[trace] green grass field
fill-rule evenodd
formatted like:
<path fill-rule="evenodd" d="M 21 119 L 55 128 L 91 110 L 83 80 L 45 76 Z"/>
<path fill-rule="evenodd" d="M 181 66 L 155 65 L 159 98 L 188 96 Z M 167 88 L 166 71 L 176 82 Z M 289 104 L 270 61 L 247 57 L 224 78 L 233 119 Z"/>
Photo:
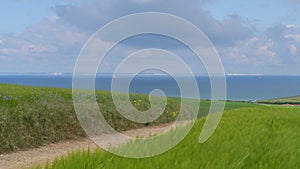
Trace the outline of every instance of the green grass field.
<path fill-rule="evenodd" d="M 300 127 L 300 108 L 296 107 L 266 106 L 260 106 L 256 104 L 244 102 L 226 102 L 225 113 L 214 135 L 204 144 L 198 144 L 198 138 L 211 102 L 207 100 L 201 100 L 198 120 L 189 135 L 177 146 L 164 154 L 154 157 L 143 159 L 132 159 L 116 156 L 101 150 L 91 151 L 76 151 L 65 157 L 61 157 L 45 168 L 52 169 L 96 169 L 105 168 L 109 169 L 120 168 L 187 168 L 258 168 L 300 168 L 300 135 L 299 131 Z M 35 147 L 68 139 L 74 139 L 86 136 L 75 115 L 72 101 L 72 91 L 68 89 L 33 87 L 28 87 L 16 85 L 0 85 L 0 154 L 7 152 Z M 133 123 L 123 118 L 116 110 L 113 104 L 110 93 L 102 91 L 96 91 L 97 101 L 104 116 L 111 125 L 119 131 L 171 122 L 176 118 L 170 112 L 179 110 L 180 98 L 168 98 L 168 103 L 164 114 L 158 119 L 150 124 L 143 124 Z M 131 96 L 132 103 L 140 110 L 145 110 L 149 108 L 148 96 L 136 94 Z M 197 100 L 190 99 L 190 105 L 198 104 Z M 288 98 L 294 100 L 298 98 Z"/>
<path fill-rule="evenodd" d="M 230 168 L 239 169 L 280 169 L 284 168 L 289 169 L 295 169 L 300 167 L 300 115 L 300 108 L 294 107 L 275 107 L 259 106 L 261 107 L 237 109 L 226 111 L 216 131 L 210 139 L 203 144 L 198 144 L 198 139 L 200 131 L 204 122 L 204 118 L 200 118 L 196 123 L 189 135 L 177 146 L 164 154 L 154 157 L 143 159 L 133 159 L 116 156 L 101 150 L 91 151 L 79 151 L 71 153 L 69 156 L 59 158 L 53 163 L 47 166 L 46 169 L 115 169 L 119 168 L 126 169 L 138 169 L 142 168 L 147 169 L 157 168 L 162 169 L 176 168 L 180 169 L 184 168 L 195 169 L 201 168 L 212 169 L 226 169 Z"/>
<path fill-rule="evenodd" d="M 276 104 L 274 103 L 281 104 L 286 104 L 284 103 L 293 104 L 300 104 L 300 96 L 295 96 L 291 97 L 281 98 L 276 99 L 264 100 L 259 101 L 259 102 L 263 103 L 267 103 Z"/>
<path fill-rule="evenodd" d="M 40 146 L 49 143 L 54 143 L 62 140 L 73 139 L 86 136 L 78 121 L 75 113 L 72 101 L 72 91 L 69 89 L 47 88 L 39 87 L 29 87 L 17 85 L 10 85 L 0 84 L 0 154 L 18 150 L 22 150 Z M 172 122 L 175 118 L 171 112 L 178 111 L 180 104 L 180 99 L 176 98 L 168 98 L 168 102 L 164 114 L 160 116 L 157 120 L 149 124 L 145 124 L 133 123 L 121 116 L 117 111 L 112 101 L 111 94 L 103 91 L 96 91 L 96 96 L 99 107 L 105 118 L 112 127 L 119 131 L 126 130 L 164 123 Z M 147 95 L 140 95 L 136 94 L 131 96 L 131 100 L 138 110 L 147 110 L 150 106 Z M 256 106 L 255 104 L 234 102 L 228 102 L 226 105 L 226 109 L 230 109 L 243 107 Z M 209 110 L 210 101 L 202 100 L 200 106 L 199 117 L 205 116 Z M 196 101 L 191 99 L 191 104 L 197 103 Z"/>

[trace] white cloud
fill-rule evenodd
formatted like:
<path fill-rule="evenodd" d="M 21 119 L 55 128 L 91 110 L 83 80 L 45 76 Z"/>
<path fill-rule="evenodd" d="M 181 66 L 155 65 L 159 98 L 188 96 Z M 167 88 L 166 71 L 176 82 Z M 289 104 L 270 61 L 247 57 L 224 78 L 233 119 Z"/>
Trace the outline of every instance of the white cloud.
<path fill-rule="evenodd" d="M 284 65 L 288 65 L 289 67 L 290 68 L 295 67 L 300 64 L 300 60 L 299 59 L 295 59 L 295 55 L 299 54 L 298 53 L 298 49 L 300 46 L 300 27 L 298 26 L 288 26 L 278 25 L 268 29 L 266 35 L 275 43 L 269 48 L 273 51 L 276 52 L 277 56 L 281 59 L 281 64 Z"/>
<path fill-rule="evenodd" d="M 259 46 L 256 51 L 257 53 L 257 54 L 261 55 L 265 55 L 271 57 L 272 58 L 276 56 L 276 53 L 275 52 L 271 50 L 269 46 Z"/>
<path fill-rule="evenodd" d="M 0 46 L 0 53 L 9 56 L 10 60 L 18 59 L 18 60 L 34 62 L 44 64 L 45 69 L 53 63 L 59 72 L 61 68 L 70 67 L 68 71 L 72 71 L 76 58 L 84 44 L 90 35 L 99 28 L 108 22 L 121 16 L 137 12 L 154 11 L 171 13 L 185 18 L 197 25 L 210 37 L 213 42 L 219 45 L 230 44 L 243 40 L 251 36 L 252 30 L 243 24 L 241 19 L 238 15 L 231 16 L 224 20 L 217 20 L 208 12 L 202 9 L 202 4 L 213 0 L 193 0 L 189 3 L 179 0 L 172 1 L 158 0 L 143 0 L 138 2 L 135 0 L 130 1 L 114 0 L 116 1 L 106 0 L 101 1 L 95 0 L 88 1 L 79 1 L 72 3 L 53 7 L 54 14 L 48 18 L 44 19 L 37 24 L 29 27 L 19 35 L 3 35 L 5 42 L 4 46 Z M 120 58 L 129 52 L 143 48 L 142 44 L 137 42 L 118 49 L 113 56 L 119 56 L 112 59 L 115 62 L 120 60 Z"/>
<path fill-rule="evenodd" d="M 0 55 L 0 61 L 4 61 L 8 60 L 8 57 L 6 56 Z"/>
<path fill-rule="evenodd" d="M 288 34 L 284 36 L 286 39 L 291 40 L 295 42 L 296 42 L 300 43 L 300 34 Z"/>
<path fill-rule="evenodd" d="M 226 19 L 220 20 L 214 18 L 209 11 L 202 10 L 203 3 L 209 2 L 214 0 L 193 0 L 189 3 L 181 0 L 132 0 L 128 1 L 116 0 L 101 0 L 77 1 L 69 0 L 69 4 L 52 7 L 55 14 L 46 18 L 37 24 L 27 28 L 24 32 L 19 35 L 0 35 L 0 56 L 8 60 L 28 61 L 38 63 L 47 70 L 52 65 L 54 72 L 67 71 L 72 71 L 77 56 L 81 48 L 90 35 L 99 28 L 110 21 L 124 15 L 139 12 L 154 11 L 171 13 L 187 19 L 200 28 L 210 39 L 216 47 L 219 52 L 222 59 L 226 65 L 225 69 L 229 69 L 234 73 L 234 67 L 241 67 L 241 69 L 258 68 L 287 65 L 299 65 L 300 61 L 293 62 L 293 56 L 297 54 L 300 47 L 300 29 L 299 25 L 292 24 L 284 25 L 278 25 L 266 30 L 265 36 L 261 31 L 258 36 L 255 30 L 255 26 L 243 18 L 237 15 L 228 16 Z M 148 45 L 137 42 L 124 45 L 115 50 L 111 56 L 105 60 L 105 67 L 108 71 L 115 66 L 126 56 L 135 51 L 143 48 Z M 184 57 L 191 62 L 190 57 L 183 54 Z M 180 50 L 175 43 L 174 50 Z"/>
<path fill-rule="evenodd" d="M 281 64 L 281 60 L 278 56 L 276 52 L 272 49 L 275 43 L 271 40 L 266 40 L 262 38 L 254 37 L 253 37 L 234 46 L 230 47 L 220 48 L 219 50 L 221 54 L 221 56 L 226 65 L 231 65 L 236 64 L 243 65 L 247 65 L 255 67 L 258 66 L 273 66 Z"/>
<path fill-rule="evenodd" d="M 5 54 L 9 54 L 9 49 L 7 48 L 1 48 L 0 50 L 0 54 L 3 54 L 1 55 Z"/>
<path fill-rule="evenodd" d="M 228 54 L 229 57 L 238 63 L 243 63 L 248 62 L 248 57 L 244 54 L 239 53 L 233 50 L 234 51 L 230 51 Z"/>
<path fill-rule="evenodd" d="M 139 4 L 144 4 L 153 2 L 155 0 L 132 0 L 132 2 Z M 156 0 L 156 1 L 157 1 L 158 0 Z"/>
<path fill-rule="evenodd" d="M 296 46 L 294 45 L 290 45 L 289 48 L 290 53 L 293 57 L 294 56 L 298 54 L 298 50 Z"/>
<path fill-rule="evenodd" d="M 74 4 L 61 5 L 54 7 L 54 9 L 58 16 L 65 22 L 86 32 L 92 33 L 108 22 L 119 17 L 139 12 L 147 12 L 152 11 L 170 13 L 187 19 L 200 28 L 215 44 L 226 45 L 237 41 L 244 40 L 252 36 L 253 31 L 249 26 L 245 24 L 240 16 L 236 15 L 232 15 L 223 20 L 218 20 L 212 17 L 211 13 L 202 9 L 203 4 L 214 0 L 191 0 L 188 4 L 186 1 L 178 0 L 143 0 L 139 3 L 135 2 L 138 0 L 130 1 L 119 0 L 111 1 L 106 0 L 102 1 L 94 0 L 89 0 L 91 1 L 81 3 L 81 5 L 72 5 Z M 135 25 L 139 27 L 143 25 Z"/>
<path fill-rule="evenodd" d="M 235 63 L 238 64 L 243 63 L 247 63 L 249 60 L 245 52 L 242 51 L 242 48 L 232 47 L 228 47 L 226 48 L 220 49 L 220 52 L 223 54 L 221 55 L 224 59 L 228 60 L 226 59 L 230 60 L 231 63 Z"/>
<path fill-rule="evenodd" d="M 258 56 L 262 57 L 261 61 L 260 65 L 261 64 L 265 65 L 266 63 L 267 62 L 268 62 L 274 65 L 277 65 L 281 63 L 281 60 L 277 57 L 277 53 L 275 52 L 267 46 L 261 46 L 259 47 L 258 47 L 256 51 L 255 51 Z"/>
<path fill-rule="evenodd" d="M 0 49 L 0 54 L 4 54 L 10 56 L 24 56 L 22 57 L 38 55 L 39 54 L 49 52 L 49 53 L 53 53 L 57 51 L 55 46 L 45 44 L 41 44 L 29 41 L 24 39 L 20 39 L 17 37 L 10 37 L 10 38 L 6 40 L 6 44 L 1 48 Z"/>
<path fill-rule="evenodd" d="M 286 25 L 286 28 L 290 29 L 293 28 L 297 28 L 298 26 L 293 24 L 290 24 Z"/>

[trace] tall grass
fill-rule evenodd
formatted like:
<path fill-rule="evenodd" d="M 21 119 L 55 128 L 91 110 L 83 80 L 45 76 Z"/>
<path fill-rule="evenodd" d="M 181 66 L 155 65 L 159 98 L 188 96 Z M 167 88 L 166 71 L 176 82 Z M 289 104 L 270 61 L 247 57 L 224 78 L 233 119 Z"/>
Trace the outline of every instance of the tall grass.
<path fill-rule="evenodd" d="M 72 101 L 72 91 L 69 89 L 47 88 L 39 87 L 29 87 L 17 85 L 10 85 L 0 84 L 0 154 L 7 152 L 26 149 L 43 145 L 44 144 L 57 142 L 63 140 L 84 137 L 86 136 L 78 121 L 75 113 Z M 119 131 L 171 122 L 175 119 L 174 112 L 178 112 L 180 105 L 180 98 L 168 98 L 166 108 L 163 114 L 156 120 L 148 124 L 133 123 L 126 119 L 118 113 L 113 103 L 111 95 L 109 92 L 101 91 L 96 91 L 96 98 L 100 109 L 108 123 L 114 128 Z M 147 110 L 150 106 L 149 100 L 147 95 L 136 94 L 132 94 L 130 98 L 133 105 L 140 110 Z M 210 101 L 202 100 L 200 106 L 199 117 L 205 116 L 209 110 Z M 226 109 L 238 108 L 243 107 L 256 106 L 255 104 L 232 102 L 228 102 L 226 105 Z M 191 105 L 199 103 L 195 100 L 191 99 Z"/>
<path fill-rule="evenodd" d="M 74 110 L 72 99 L 72 91 L 69 89 L 47 88 L 37 87 L 30 87 L 15 85 L 6 85 L 2 84 L 0 87 L 0 154 L 7 152 L 35 147 L 50 143 L 68 139 L 74 139 L 85 136 L 85 134 L 81 127 Z M 178 110 L 180 106 L 178 102 L 173 99 L 168 99 L 165 111 L 156 121 L 146 124 L 133 123 L 121 116 L 116 109 L 113 103 L 110 92 L 96 91 L 96 97 L 99 107 L 105 118 L 112 127 L 119 131 L 127 130 L 147 126 L 171 122 L 177 117 L 171 113 Z M 137 109 L 146 110 L 150 107 L 148 96 L 135 94 L 130 97 L 133 104 Z"/>
<path fill-rule="evenodd" d="M 205 144 L 199 144 L 198 141 L 199 134 L 205 119 L 203 118 L 199 119 L 189 135 L 177 146 L 171 150 L 161 155 L 155 157 L 143 159 L 133 159 L 116 156 L 101 150 L 91 151 L 79 151 L 71 153 L 69 156 L 56 159 L 52 164 L 46 166 L 46 169 L 114 169 L 122 168 L 123 169 L 151 169 L 155 168 L 164 169 L 174 168 L 175 169 L 184 169 L 182 168 L 195 169 L 203 168 L 208 169 L 226 169 L 230 168 L 239 169 L 295 169 L 300 167 L 300 122 L 300 108 L 286 107 L 258 107 L 254 108 L 249 108 L 232 110 L 225 112 L 220 124 L 213 136 Z"/>
<path fill-rule="evenodd" d="M 84 136 L 84 133 L 78 122 L 72 106 L 71 97 L 71 93 L 61 89 L 34 88 L 14 85 L 0 85 L 0 153 L 23 149 L 42 145 L 46 143 L 67 139 L 72 139 Z"/>

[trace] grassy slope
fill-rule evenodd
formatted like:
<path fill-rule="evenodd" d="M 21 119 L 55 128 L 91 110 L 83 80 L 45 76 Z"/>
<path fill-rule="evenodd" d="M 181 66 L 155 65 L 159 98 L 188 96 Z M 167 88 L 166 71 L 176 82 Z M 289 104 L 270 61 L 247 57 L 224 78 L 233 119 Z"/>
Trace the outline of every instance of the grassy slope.
<path fill-rule="evenodd" d="M 28 87 L 16 85 L 0 85 L 0 154 L 7 152 L 35 147 L 51 142 L 55 142 L 67 139 L 74 139 L 80 137 L 84 137 L 85 135 L 76 117 L 72 102 L 72 93 L 70 89 L 45 88 L 39 87 Z M 145 126 L 145 124 L 132 123 L 122 117 L 116 110 L 111 99 L 110 93 L 101 91 L 97 91 L 97 97 L 100 109 L 107 120 L 116 130 L 126 130 Z M 172 122 L 175 118 L 171 113 L 179 109 L 180 99 L 169 98 L 165 113 L 160 118 L 149 125 L 156 125 L 162 123 Z M 149 108 L 148 96 L 144 95 L 132 95 L 132 101 L 137 100 L 141 101 L 136 107 L 141 110 L 145 110 Z M 256 106 L 255 104 L 228 102 L 226 108 L 229 109 L 241 107 Z M 210 103 L 209 101 L 201 101 L 200 112 L 200 116 L 207 114 Z M 192 100 L 190 104 L 195 104 Z"/>
<path fill-rule="evenodd" d="M 7 152 L 35 147 L 48 143 L 69 139 L 74 139 L 85 136 L 85 134 L 81 127 L 74 110 L 72 100 L 72 91 L 69 89 L 45 88 L 39 87 L 30 87 L 15 85 L 0 85 L 0 154 Z M 133 123 L 122 117 L 117 111 L 112 101 L 110 93 L 102 91 L 97 91 L 96 94 L 99 107 L 103 115 L 111 126 L 112 126 L 119 131 L 142 127 L 149 125 L 155 125 L 163 123 L 167 123 L 173 121 L 175 118 L 171 112 L 179 110 L 179 104 L 171 99 L 168 100 L 165 113 L 157 120 L 149 124 L 145 124 Z M 150 107 L 147 95 L 132 95 L 131 97 L 132 101 L 138 100 L 140 102 L 135 107 L 140 110 L 145 110 Z"/>
<path fill-rule="evenodd" d="M 229 110 L 242 108 L 251 107 L 256 107 L 260 105 L 258 105 L 253 103 L 245 102 L 241 102 L 227 101 L 225 104 L 225 110 Z M 209 111 L 210 105 L 211 102 L 208 100 L 201 100 L 199 110 L 198 117 L 201 117 L 206 116 Z M 192 105 L 198 103 L 198 101 L 191 99 L 190 104 Z M 181 100 L 176 100 L 179 101 Z"/>
<path fill-rule="evenodd" d="M 300 96 L 294 96 L 292 97 L 280 98 L 276 99 L 264 100 L 259 101 L 259 102 L 266 103 L 275 103 L 279 104 L 282 103 L 280 104 L 288 103 L 293 104 L 291 103 L 300 104 Z"/>
<path fill-rule="evenodd" d="M 71 93 L 67 92 L 63 89 L 53 89 L 35 88 L 13 85 L 0 85 L 0 131 L 0 154 L 6 152 L 38 146 L 48 142 L 54 142 L 66 139 L 72 139 L 83 136 L 85 136 L 78 122 L 75 113 L 74 115 L 71 99 Z"/>
<path fill-rule="evenodd" d="M 102 168 L 109 169 L 115 169 L 119 168 L 126 169 L 147 169 L 158 168 L 163 169 L 176 168 L 180 169 L 185 168 L 194 169 L 192 168 L 225 169 L 231 168 L 240 169 L 248 168 L 251 169 L 281 169 L 283 168 L 292 169 L 300 167 L 300 131 L 300 115 L 299 117 L 300 109 L 295 107 L 262 107 L 240 109 L 230 110 L 225 113 L 214 135 L 205 144 L 199 144 L 197 142 L 204 119 L 199 119 L 189 135 L 177 146 L 171 150 L 159 156 L 145 159 L 131 159 L 119 157 L 99 150 L 92 152 L 85 151 L 81 152 L 75 152 L 66 157 L 56 160 L 52 165 L 47 167 L 47 169 L 98 169 Z"/>

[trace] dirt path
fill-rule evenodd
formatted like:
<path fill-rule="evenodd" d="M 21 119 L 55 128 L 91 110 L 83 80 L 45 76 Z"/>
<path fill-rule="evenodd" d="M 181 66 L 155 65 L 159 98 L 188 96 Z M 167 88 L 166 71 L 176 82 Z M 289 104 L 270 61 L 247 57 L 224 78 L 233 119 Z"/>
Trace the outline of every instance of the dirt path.
<path fill-rule="evenodd" d="M 43 165 L 50 161 L 54 160 L 57 156 L 66 155 L 73 150 L 82 149 L 86 149 L 90 146 L 91 148 L 95 148 L 96 146 L 92 141 L 87 138 L 85 139 L 77 140 L 65 141 L 54 144 L 52 144 L 38 148 L 32 149 L 25 151 L 21 151 L 8 154 L 5 154 L 0 157 L 0 168 L 3 169 L 21 169 L 25 167 L 28 167 L 33 166 L 39 164 Z"/>
<path fill-rule="evenodd" d="M 85 139 L 77 140 L 65 141 L 54 144 L 47 145 L 39 148 L 32 149 L 25 151 L 21 151 L 8 154 L 0 155 L 0 169 L 19 169 L 26 168 L 40 164 L 40 165 L 44 165 L 48 162 L 52 161 L 57 157 L 69 154 L 71 152 L 74 150 L 83 149 L 94 149 L 98 146 L 86 137 Z M 147 137 L 161 133 L 169 129 L 171 124 L 167 124 L 159 126 L 137 129 L 124 132 L 123 133 L 130 136 L 135 137 L 137 136 L 142 137 Z M 116 142 L 116 145 L 121 144 L 118 142 Z M 184 125 L 189 123 L 190 122 L 185 122 Z"/>
<path fill-rule="evenodd" d="M 293 106 L 291 107 L 297 106 L 295 107 L 300 107 L 300 104 L 283 104 L 283 106 Z"/>

